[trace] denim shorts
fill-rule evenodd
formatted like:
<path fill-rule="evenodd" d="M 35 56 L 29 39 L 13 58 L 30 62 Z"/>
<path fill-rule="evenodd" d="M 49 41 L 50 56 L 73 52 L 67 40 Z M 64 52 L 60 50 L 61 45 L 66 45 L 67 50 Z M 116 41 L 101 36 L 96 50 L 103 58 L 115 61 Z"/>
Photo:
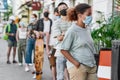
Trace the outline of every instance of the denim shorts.
<path fill-rule="evenodd" d="M 8 44 L 8 47 L 17 47 L 17 42 L 15 41 L 7 40 Z"/>

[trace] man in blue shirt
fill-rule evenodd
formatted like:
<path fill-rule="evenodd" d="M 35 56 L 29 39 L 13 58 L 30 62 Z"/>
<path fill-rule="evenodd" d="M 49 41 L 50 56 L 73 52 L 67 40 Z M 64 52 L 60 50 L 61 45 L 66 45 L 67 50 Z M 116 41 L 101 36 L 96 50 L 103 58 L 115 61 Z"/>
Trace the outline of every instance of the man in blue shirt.
<path fill-rule="evenodd" d="M 16 51 L 17 44 L 16 37 L 17 25 L 15 23 L 15 17 L 13 16 L 11 16 L 10 19 L 9 25 L 8 23 L 6 30 L 6 34 L 8 35 L 8 41 L 7 39 L 8 45 L 7 58 L 7 64 L 11 64 L 10 60 L 9 59 L 12 47 L 13 47 L 13 63 L 17 63 L 16 59 L 15 61 Z M 8 27 L 10 27 L 10 32 L 8 28 Z"/>

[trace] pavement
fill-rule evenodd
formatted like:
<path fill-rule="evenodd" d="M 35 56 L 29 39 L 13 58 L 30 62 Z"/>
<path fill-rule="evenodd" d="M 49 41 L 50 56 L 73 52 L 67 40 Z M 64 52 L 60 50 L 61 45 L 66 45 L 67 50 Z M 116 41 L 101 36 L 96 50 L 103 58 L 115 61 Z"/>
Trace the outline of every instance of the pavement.
<path fill-rule="evenodd" d="M 25 72 L 24 69 L 24 65 L 22 66 L 17 65 L 19 64 L 9 64 L 11 65 L 6 64 L 6 57 L 7 53 L 6 55 L 7 49 L 7 42 L 1 39 L 0 40 L 0 80 L 36 80 L 31 78 L 33 77 L 32 70 L 33 70 L 31 65 L 30 69 L 31 67 L 31 71 L 29 72 Z M 42 80 L 52 80 L 51 70 L 50 70 L 48 58 L 47 58 L 45 54 L 43 69 L 43 73 Z M 11 56 L 10 60 L 12 61 L 12 53 Z M 16 56 L 16 61 L 17 59 L 17 54 Z"/>

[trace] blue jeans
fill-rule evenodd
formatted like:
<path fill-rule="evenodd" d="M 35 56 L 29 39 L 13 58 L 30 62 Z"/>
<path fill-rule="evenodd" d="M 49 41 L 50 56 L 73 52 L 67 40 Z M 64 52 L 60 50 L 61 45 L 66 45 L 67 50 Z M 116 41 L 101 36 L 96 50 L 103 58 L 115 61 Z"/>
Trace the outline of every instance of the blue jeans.
<path fill-rule="evenodd" d="M 27 64 L 31 64 L 32 62 L 32 51 L 34 50 L 35 46 L 35 39 L 34 38 L 30 38 L 27 40 L 26 49 L 26 54 L 25 61 Z"/>
<path fill-rule="evenodd" d="M 66 67 L 66 62 L 67 62 L 65 58 L 62 56 L 57 56 L 56 61 L 57 74 L 57 80 L 64 80 L 64 71 Z"/>

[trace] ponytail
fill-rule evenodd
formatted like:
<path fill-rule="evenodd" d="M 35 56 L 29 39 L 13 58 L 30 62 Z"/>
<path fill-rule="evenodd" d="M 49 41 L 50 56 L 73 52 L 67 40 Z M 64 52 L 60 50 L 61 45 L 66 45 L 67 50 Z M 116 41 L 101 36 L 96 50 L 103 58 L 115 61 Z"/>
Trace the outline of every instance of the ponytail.
<path fill-rule="evenodd" d="M 87 4 L 83 3 L 82 4 L 78 4 L 75 8 L 72 8 L 68 9 L 67 15 L 68 17 L 68 21 L 77 21 L 78 19 L 78 14 L 84 14 L 85 13 L 87 9 L 91 8 L 91 6 Z"/>
<path fill-rule="evenodd" d="M 77 14 L 75 10 L 75 8 L 71 8 L 69 9 L 68 10 L 67 15 L 68 21 L 76 21 L 77 19 Z"/>

